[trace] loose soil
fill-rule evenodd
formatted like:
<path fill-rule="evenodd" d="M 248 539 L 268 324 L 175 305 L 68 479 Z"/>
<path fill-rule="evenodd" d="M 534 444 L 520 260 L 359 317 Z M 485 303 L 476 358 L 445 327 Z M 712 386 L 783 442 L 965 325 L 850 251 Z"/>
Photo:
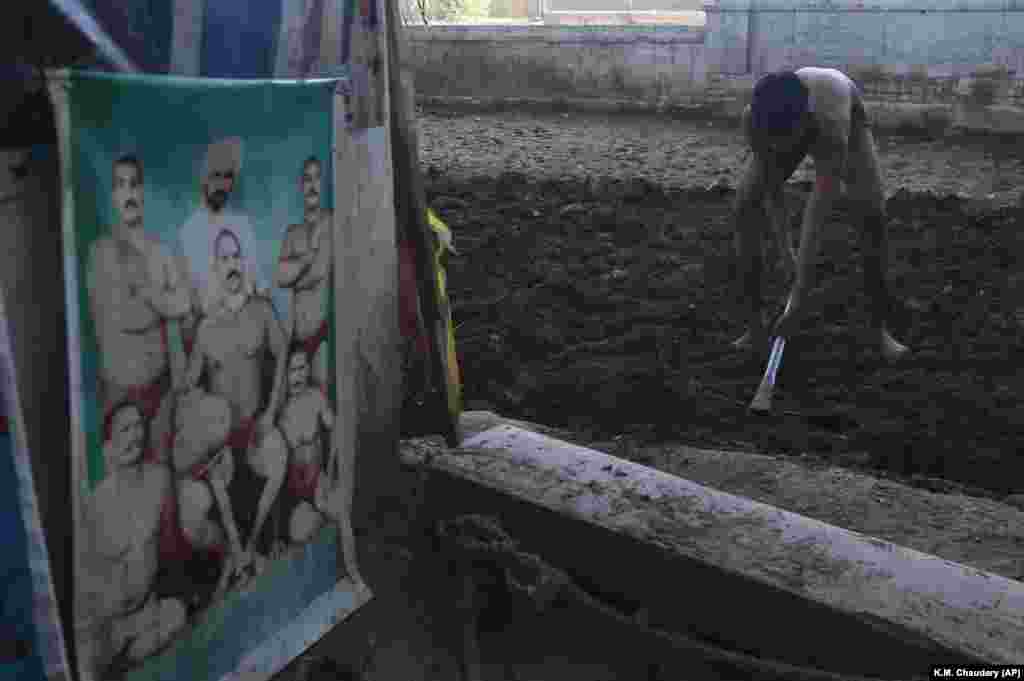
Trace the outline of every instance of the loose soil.
<path fill-rule="evenodd" d="M 454 230 L 459 254 L 451 257 L 449 278 L 467 405 L 558 427 L 596 441 L 626 434 L 642 443 L 672 443 L 783 455 L 815 454 L 834 464 L 902 477 L 918 484 L 1002 497 L 1015 493 L 1024 474 L 1024 459 L 1016 451 L 1023 431 L 1021 330 L 1014 317 L 1019 305 L 1016 188 L 1022 168 L 1015 149 L 980 138 L 946 141 L 888 137 L 879 144 L 890 187 L 890 277 L 894 294 L 893 331 L 914 350 L 912 359 L 888 366 L 859 338 L 865 320 L 855 219 L 842 201 L 825 228 L 811 314 L 803 334 L 789 342 L 779 375 L 775 414 L 754 419 L 745 409 L 764 371 L 764 358 L 731 352 L 727 344 L 740 333 L 729 208 L 745 155 L 737 131 L 699 123 L 632 117 L 425 114 L 420 120 L 429 201 Z M 794 234 L 809 190 L 807 163 L 786 189 Z M 787 289 L 781 272 L 766 271 L 766 313 L 778 314 Z"/>

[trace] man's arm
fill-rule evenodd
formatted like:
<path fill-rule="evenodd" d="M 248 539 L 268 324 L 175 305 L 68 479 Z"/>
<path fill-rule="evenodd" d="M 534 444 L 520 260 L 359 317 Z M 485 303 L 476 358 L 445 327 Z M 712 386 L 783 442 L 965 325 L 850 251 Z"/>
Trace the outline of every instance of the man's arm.
<path fill-rule="evenodd" d="M 191 308 L 191 302 L 188 288 L 185 283 L 185 276 L 178 271 L 177 262 L 160 248 L 159 245 L 153 245 L 154 251 L 151 257 L 157 260 L 156 270 L 153 274 L 155 278 L 142 290 L 143 297 L 155 312 L 164 319 L 181 319 L 187 316 Z"/>
<path fill-rule="evenodd" d="M 805 208 L 797 257 L 797 271 L 792 293 L 792 304 L 794 308 L 800 306 L 811 283 L 813 260 L 817 253 L 822 228 L 840 191 L 841 181 L 845 170 L 848 147 L 846 138 L 842 136 L 842 130 L 849 128 L 847 120 L 845 127 L 840 122 L 821 132 L 822 136 L 812 153 L 814 159 L 816 179 L 814 189 Z"/>
<path fill-rule="evenodd" d="M 264 306 L 265 312 L 265 337 L 267 344 L 275 358 L 275 367 L 274 380 L 267 412 L 270 417 L 276 418 L 280 403 L 288 361 L 288 340 L 274 309 L 270 302 L 266 301 Z"/>
<path fill-rule="evenodd" d="M 200 327 L 196 330 L 195 343 L 192 352 L 188 360 L 187 369 L 185 375 L 185 381 L 182 389 L 187 391 L 198 387 L 203 371 L 205 365 L 206 351 L 202 323 L 200 321 Z"/>
<path fill-rule="evenodd" d="M 185 294 L 189 302 L 189 312 L 182 321 L 181 328 L 183 342 L 189 343 L 193 341 L 202 310 L 202 302 L 200 292 L 195 282 L 189 258 L 185 248 L 184 238 L 181 234 L 176 242 L 176 248 L 173 255 L 177 271 L 183 279 L 182 284 L 185 289 Z"/>
<path fill-rule="evenodd" d="M 283 288 L 291 288 L 309 269 L 313 259 L 309 252 L 300 252 L 297 243 L 299 239 L 296 234 L 299 230 L 297 225 L 288 227 L 285 237 L 282 243 L 281 252 L 278 262 L 277 273 L 277 285 Z"/>
<path fill-rule="evenodd" d="M 784 188 L 780 187 L 774 191 L 766 191 L 763 199 L 763 203 L 774 233 L 779 258 L 783 260 L 783 267 L 791 276 L 795 275 L 797 260 L 796 252 L 792 244 L 792 238 L 790 232 L 788 216 L 785 206 Z"/>
<path fill-rule="evenodd" d="M 251 281 L 257 294 L 269 297 L 271 284 L 275 277 L 272 271 L 267 271 L 273 267 L 264 264 L 263 259 L 256 249 L 257 242 L 250 222 L 247 216 L 237 214 L 236 235 L 239 239 L 242 250 L 245 270 L 252 277 Z"/>
<path fill-rule="evenodd" d="M 320 419 L 322 427 L 328 432 L 332 434 L 335 424 L 335 416 L 329 402 L 326 397 L 323 397 L 320 413 Z"/>
<path fill-rule="evenodd" d="M 306 274 L 300 281 L 298 286 L 304 289 L 311 289 L 316 287 L 330 274 L 333 255 L 333 218 L 332 214 L 327 214 L 326 218 L 320 222 L 312 238 L 313 243 L 310 259 L 310 268 Z"/>
<path fill-rule="evenodd" d="M 333 480 L 339 474 L 338 465 L 338 458 L 340 454 L 337 449 L 338 443 L 334 435 L 335 421 L 335 415 L 326 396 L 321 395 L 321 404 L 319 417 L 320 425 L 323 429 L 325 440 L 325 449 L 328 453 L 327 470 Z"/>

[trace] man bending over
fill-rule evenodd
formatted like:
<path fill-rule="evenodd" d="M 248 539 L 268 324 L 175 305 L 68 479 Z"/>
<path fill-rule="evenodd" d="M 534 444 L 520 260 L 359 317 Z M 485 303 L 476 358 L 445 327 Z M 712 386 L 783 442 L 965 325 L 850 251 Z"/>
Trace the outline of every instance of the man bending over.
<path fill-rule="evenodd" d="M 763 209 L 768 209 L 779 240 L 785 239 L 783 255 L 791 252 L 782 219 L 782 187 L 806 155 L 814 160 L 816 181 L 804 214 L 798 251 L 795 255 L 795 276 L 788 309 L 774 326 L 774 335 L 793 336 L 806 312 L 806 298 L 812 283 L 811 274 L 823 224 L 845 180 L 850 198 L 856 202 L 862 219 L 861 241 L 866 292 L 870 303 L 871 343 L 877 343 L 884 358 L 893 361 L 909 352 L 887 330 L 889 295 L 886 281 L 887 255 L 885 193 L 873 136 L 869 129 L 860 92 L 851 79 L 835 69 L 808 67 L 796 71 L 767 74 L 756 83 L 751 103 L 743 113 L 743 129 L 753 154 L 738 192 L 735 214 L 744 301 L 746 305 L 746 332 L 732 344 L 738 349 L 767 346 L 767 334 L 761 315 L 761 236 Z"/>

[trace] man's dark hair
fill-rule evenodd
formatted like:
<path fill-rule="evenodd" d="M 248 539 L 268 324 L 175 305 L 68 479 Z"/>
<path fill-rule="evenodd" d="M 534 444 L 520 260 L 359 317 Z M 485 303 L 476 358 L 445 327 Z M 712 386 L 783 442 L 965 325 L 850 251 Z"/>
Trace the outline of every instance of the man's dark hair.
<path fill-rule="evenodd" d="M 135 168 L 138 174 L 139 183 L 144 184 L 144 174 L 142 162 L 136 154 L 125 154 L 116 159 L 112 167 L 116 169 L 119 166 L 127 165 Z"/>
<path fill-rule="evenodd" d="M 122 412 L 127 409 L 134 409 L 139 415 L 143 423 L 144 430 L 148 430 L 147 420 L 142 406 L 136 401 L 130 398 L 125 398 L 120 400 L 110 408 L 104 419 L 103 430 L 103 438 L 104 442 L 110 441 L 113 436 L 113 428 L 116 417 Z"/>
<path fill-rule="evenodd" d="M 302 168 L 303 174 L 308 167 L 315 164 L 322 172 L 322 163 L 319 158 L 315 155 L 311 155 L 305 159 L 303 163 Z"/>
<path fill-rule="evenodd" d="M 772 134 L 784 134 L 793 132 L 809 110 L 809 93 L 805 85 L 793 71 L 765 74 L 755 83 L 751 103 L 751 127 L 756 132 Z"/>

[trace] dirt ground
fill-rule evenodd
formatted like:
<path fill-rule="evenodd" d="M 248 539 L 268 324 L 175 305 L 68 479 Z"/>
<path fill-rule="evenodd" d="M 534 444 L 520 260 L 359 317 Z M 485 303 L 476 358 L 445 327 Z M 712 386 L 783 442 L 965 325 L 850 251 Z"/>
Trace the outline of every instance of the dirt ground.
<path fill-rule="evenodd" d="M 865 318 L 856 232 L 842 203 L 825 228 L 813 306 L 804 334 L 790 341 L 779 375 L 775 414 L 755 420 L 745 409 L 762 375 L 765 360 L 731 352 L 727 343 L 738 335 L 729 209 L 746 154 L 737 131 L 724 125 L 630 116 L 423 113 L 420 118 L 422 163 L 428 178 L 428 200 L 453 229 L 459 254 L 450 258 L 449 277 L 467 405 L 570 430 L 584 439 L 605 440 L 624 434 L 640 443 L 679 444 L 792 456 L 810 453 L 832 464 L 895 477 L 929 489 L 1003 498 L 1018 493 L 1024 461 L 1017 451 L 1022 432 L 1022 331 L 1014 319 L 1020 293 L 1016 202 L 1024 168 L 1024 154 L 1004 140 L 881 137 L 878 144 L 890 190 L 890 277 L 894 294 L 893 331 L 914 350 L 913 358 L 889 367 L 858 339 Z M 808 163 L 787 187 L 793 230 L 809 190 Z M 766 272 L 766 313 L 778 313 L 786 288 L 780 272 Z"/>

